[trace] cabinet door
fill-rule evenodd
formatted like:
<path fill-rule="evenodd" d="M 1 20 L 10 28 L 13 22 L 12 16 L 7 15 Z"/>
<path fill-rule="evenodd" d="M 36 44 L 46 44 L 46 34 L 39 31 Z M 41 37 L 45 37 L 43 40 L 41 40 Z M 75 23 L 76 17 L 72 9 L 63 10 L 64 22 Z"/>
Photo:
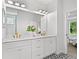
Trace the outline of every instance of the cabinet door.
<path fill-rule="evenodd" d="M 18 52 L 16 48 L 12 49 L 3 48 L 2 55 L 3 59 L 20 59 L 20 57 L 19 54 L 20 56 L 19 52 L 19 50 Z"/>
<path fill-rule="evenodd" d="M 4 43 L 3 46 L 3 53 L 2 51 L 3 55 L 3 57 L 2 55 L 3 59 L 31 59 L 31 40 L 27 41 L 23 41 L 10 43 Z"/>
<path fill-rule="evenodd" d="M 31 47 L 29 46 L 24 46 L 22 47 L 18 47 L 20 48 L 16 50 L 20 53 L 19 54 L 20 59 L 31 59 Z"/>
<path fill-rule="evenodd" d="M 3 59 L 31 59 L 31 46 L 22 46 L 22 47 L 10 48 L 11 49 L 7 48 L 9 49 L 3 48 Z"/>
<path fill-rule="evenodd" d="M 49 50 L 51 49 L 50 46 L 49 41 L 51 41 L 47 38 L 43 38 L 43 45 L 44 49 L 43 47 L 44 51 L 43 49 L 44 55 L 44 57 L 50 55 Z"/>
<path fill-rule="evenodd" d="M 44 57 L 49 55 L 55 52 L 56 52 L 56 37 L 49 37 L 47 38 L 42 38 L 43 40 L 43 55 Z"/>
<path fill-rule="evenodd" d="M 52 44 L 52 53 L 56 53 L 57 49 L 57 41 L 56 36 L 51 38 Z"/>

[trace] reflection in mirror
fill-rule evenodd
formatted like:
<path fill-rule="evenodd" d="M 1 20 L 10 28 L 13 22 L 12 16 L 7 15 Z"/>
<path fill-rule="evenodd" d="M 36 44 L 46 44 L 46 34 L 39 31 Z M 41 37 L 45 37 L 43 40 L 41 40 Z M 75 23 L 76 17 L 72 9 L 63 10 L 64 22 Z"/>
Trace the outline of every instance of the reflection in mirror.
<path fill-rule="evenodd" d="M 16 26 L 17 15 L 15 15 L 11 13 L 11 14 L 7 12 L 6 11 L 5 17 L 6 15 L 5 20 L 5 24 L 6 28 L 5 26 L 6 31 L 5 34 L 6 34 L 6 38 L 9 39 L 13 38 L 13 34 L 14 36 L 17 29 L 16 27 L 17 25 Z"/>

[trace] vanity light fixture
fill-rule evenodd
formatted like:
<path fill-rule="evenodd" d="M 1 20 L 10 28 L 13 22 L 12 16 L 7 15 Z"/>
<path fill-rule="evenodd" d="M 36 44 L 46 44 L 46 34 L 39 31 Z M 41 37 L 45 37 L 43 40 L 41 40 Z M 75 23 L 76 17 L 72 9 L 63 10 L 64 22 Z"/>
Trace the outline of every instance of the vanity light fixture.
<path fill-rule="evenodd" d="M 39 12 L 44 14 L 48 14 L 48 12 L 44 10 L 40 9 Z"/>
<path fill-rule="evenodd" d="M 9 0 L 8 0 L 8 4 L 13 4 L 13 1 Z"/>
<path fill-rule="evenodd" d="M 14 5 L 19 6 L 21 5 L 17 2 L 16 1 Z"/>

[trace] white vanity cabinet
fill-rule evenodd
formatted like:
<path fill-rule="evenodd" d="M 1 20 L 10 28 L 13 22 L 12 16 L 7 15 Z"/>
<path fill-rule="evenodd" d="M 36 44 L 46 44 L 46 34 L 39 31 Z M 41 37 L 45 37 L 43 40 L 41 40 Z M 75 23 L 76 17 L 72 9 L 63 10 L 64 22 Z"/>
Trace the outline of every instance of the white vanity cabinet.
<path fill-rule="evenodd" d="M 43 52 L 42 45 L 42 41 L 43 40 L 39 39 L 34 40 L 36 39 L 32 40 L 32 59 L 42 59 L 43 57 Z"/>
<path fill-rule="evenodd" d="M 30 39 L 26 40 L 22 41 L 24 40 L 21 41 L 21 40 L 13 42 L 3 43 L 2 47 L 3 49 L 3 53 L 2 51 L 3 55 L 3 57 L 2 55 L 3 59 L 43 59 L 43 57 L 45 57 L 52 54 L 52 53 L 56 52 L 56 36 L 50 36 L 46 37 L 41 37 L 33 39 L 28 40 Z"/>
<path fill-rule="evenodd" d="M 22 41 L 18 42 L 20 41 L 16 42 L 8 43 L 3 43 L 3 48 L 2 46 L 3 50 L 3 53 L 2 51 L 3 57 L 3 59 L 31 59 L 31 41 L 24 41 L 26 42 Z"/>
<path fill-rule="evenodd" d="M 49 37 L 45 38 L 42 38 L 43 42 L 43 56 L 45 57 L 55 52 L 56 52 L 56 37 Z"/>

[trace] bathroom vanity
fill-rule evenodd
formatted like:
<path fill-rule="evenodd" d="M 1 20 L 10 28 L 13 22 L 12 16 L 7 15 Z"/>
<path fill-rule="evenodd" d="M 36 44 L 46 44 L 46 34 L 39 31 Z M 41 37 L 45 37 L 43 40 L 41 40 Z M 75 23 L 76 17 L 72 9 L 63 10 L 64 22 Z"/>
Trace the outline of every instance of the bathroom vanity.
<path fill-rule="evenodd" d="M 3 59 L 43 59 L 43 57 L 45 57 L 49 55 L 51 55 L 51 54 L 56 52 L 56 36 L 44 36 L 40 37 L 33 37 L 35 38 L 31 37 L 33 38 L 19 39 L 11 41 L 7 41 L 3 43 Z"/>
<path fill-rule="evenodd" d="M 34 11 L 26 8 L 20 7 L 13 5 L 9 4 L 6 2 L 7 0 L 5 1 L 4 5 L 3 10 L 3 26 L 2 24 L 3 30 L 3 37 L 2 42 L 3 40 L 2 44 L 3 52 L 2 50 L 3 59 L 42 59 L 47 56 L 53 54 L 51 53 L 56 53 L 57 47 L 57 21 L 56 17 L 57 19 L 57 14 L 56 10 L 50 14 L 47 14 L 41 13 L 38 11 Z M 42 31 L 40 32 L 44 34 L 40 35 L 42 34 L 37 35 L 39 34 L 35 34 L 33 37 L 33 33 L 29 32 L 28 32 L 26 28 L 31 25 L 35 26 L 35 27 L 38 33 L 38 31 Z M 16 35 L 19 35 L 17 38 L 15 33 L 21 33 Z M 50 27 L 51 26 L 53 27 Z"/>

